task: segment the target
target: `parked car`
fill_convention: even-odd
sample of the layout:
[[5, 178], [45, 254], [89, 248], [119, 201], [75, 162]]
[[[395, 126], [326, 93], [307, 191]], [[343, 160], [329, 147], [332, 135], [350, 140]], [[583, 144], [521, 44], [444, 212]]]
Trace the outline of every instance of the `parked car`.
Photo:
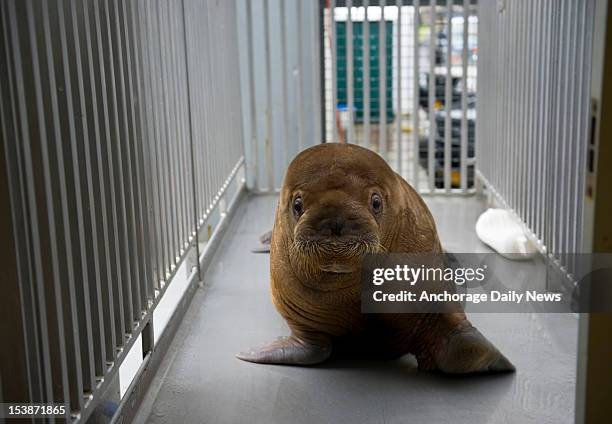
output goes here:
[[[445, 135], [446, 110], [435, 111], [435, 120], [434, 129], [435, 133], [434, 142], [434, 183], [436, 188], [444, 188], [444, 169]], [[451, 125], [451, 188], [460, 188], [461, 174], [461, 119], [462, 113], [461, 109], [454, 109], [450, 111]], [[468, 162], [475, 157], [475, 108], [470, 108], [467, 112], [467, 157], [468, 161], [467, 170], [467, 186], [471, 188], [474, 184], [474, 165]], [[429, 173], [429, 135], [420, 138], [419, 143], [419, 164]]]

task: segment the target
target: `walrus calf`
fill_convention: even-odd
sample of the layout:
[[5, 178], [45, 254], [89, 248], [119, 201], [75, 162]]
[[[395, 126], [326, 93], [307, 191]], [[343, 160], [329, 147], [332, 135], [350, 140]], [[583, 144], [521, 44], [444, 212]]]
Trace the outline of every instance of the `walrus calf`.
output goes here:
[[236, 355], [243, 360], [258, 363], [308, 365], [323, 362], [330, 356], [333, 346], [340, 345], [397, 356], [410, 353], [417, 358], [419, 369], [431, 370], [436, 369], [449, 373], [465, 373], [489, 371], [512, 371], [514, 367], [468, 320], [464, 313], [392, 314], [362, 314], [360, 309], [361, 289], [361, 261], [365, 254], [380, 252], [415, 253], [422, 252], [443, 253], [432, 216], [424, 202], [411, 186], [390, 168], [384, 160], [374, 152], [355, 145], [341, 144], [321, 144], [303, 151], [290, 164], [284, 180], [276, 213], [271, 243], [271, 290], [273, 302], [290, 327], [291, 335]]

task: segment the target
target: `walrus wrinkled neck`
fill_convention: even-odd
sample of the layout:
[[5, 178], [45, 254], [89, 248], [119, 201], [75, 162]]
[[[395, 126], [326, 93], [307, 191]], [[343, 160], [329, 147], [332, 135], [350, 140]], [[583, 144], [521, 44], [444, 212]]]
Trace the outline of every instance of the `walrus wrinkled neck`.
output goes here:
[[334, 261], [330, 261], [332, 262], [327, 262], [321, 263], [319, 267], [322, 271], [337, 274], [348, 274], [352, 273], [356, 271], [355, 267], [345, 263]]

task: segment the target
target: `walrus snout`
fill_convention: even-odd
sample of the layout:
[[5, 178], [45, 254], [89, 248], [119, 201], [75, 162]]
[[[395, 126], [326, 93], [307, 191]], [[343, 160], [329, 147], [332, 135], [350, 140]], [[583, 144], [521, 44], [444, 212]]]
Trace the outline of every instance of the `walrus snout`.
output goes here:
[[296, 229], [299, 235], [315, 240], [329, 239], [342, 240], [344, 239], [349, 240], [363, 236], [376, 231], [376, 223], [367, 210], [354, 202], [350, 202], [340, 198], [337, 203], [327, 203], [320, 205], [313, 205], [308, 212], [299, 223]]
[[378, 251], [379, 247], [379, 238], [376, 225], [369, 217], [360, 215], [358, 211], [347, 210], [339, 207], [325, 207], [317, 210], [311, 210], [299, 224], [296, 228], [295, 244], [298, 250], [306, 254], [315, 254], [323, 259], [332, 259], [336, 262], [342, 262], [342, 258], [354, 258]]
[[360, 234], [363, 230], [364, 226], [359, 217], [344, 214], [339, 211], [335, 213], [330, 214], [319, 219], [314, 222], [313, 228], [319, 236], [329, 237], [333, 236], [340, 237], [350, 235]]

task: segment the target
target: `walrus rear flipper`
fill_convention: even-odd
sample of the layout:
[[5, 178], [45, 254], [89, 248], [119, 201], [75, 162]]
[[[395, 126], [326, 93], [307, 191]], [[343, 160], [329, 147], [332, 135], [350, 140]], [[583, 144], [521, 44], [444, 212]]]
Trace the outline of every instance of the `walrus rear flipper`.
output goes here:
[[325, 361], [330, 355], [332, 350], [331, 345], [327, 346], [319, 346], [302, 342], [293, 337], [280, 337], [269, 344], [240, 353], [236, 355], [239, 359], [250, 362], [270, 364], [305, 365], [313, 365]]
[[515, 371], [514, 365], [489, 341], [474, 327], [470, 326], [469, 327], [450, 334], [445, 342], [445, 346], [435, 355], [435, 360], [437, 368], [444, 372], [449, 373], [461, 374], [479, 372], [511, 372]]

